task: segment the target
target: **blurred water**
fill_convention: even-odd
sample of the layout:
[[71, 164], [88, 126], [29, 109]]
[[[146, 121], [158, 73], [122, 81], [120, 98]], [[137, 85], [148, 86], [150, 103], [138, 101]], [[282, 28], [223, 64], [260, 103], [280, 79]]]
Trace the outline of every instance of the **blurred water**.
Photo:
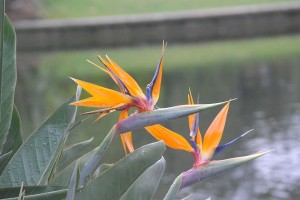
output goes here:
[[[205, 199], [209, 196], [213, 199], [242, 199], [246, 200], [255, 199], [300, 199], [300, 147], [299, 143], [300, 129], [300, 60], [296, 58], [268, 63], [257, 62], [249, 63], [236, 67], [223, 65], [206, 68], [196, 66], [188, 70], [181, 69], [171, 70], [164, 74], [162, 91], [158, 106], [163, 107], [186, 103], [186, 94], [190, 86], [195, 95], [199, 92], [201, 103], [211, 103], [237, 97], [239, 99], [231, 104], [226, 127], [221, 143], [227, 142], [250, 129], [254, 129], [254, 132], [216, 158], [222, 159], [246, 155], [262, 150], [276, 149], [272, 153], [256, 160], [250, 164], [236, 169], [185, 189], [179, 193], [179, 198], [194, 193], [189, 199]], [[16, 101], [23, 119], [23, 126], [26, 135], [45, 119], [47, 115], [75, 90], [75, 85], [67, 79], [62, 80], [55, 78], [55, 68], [47, 74], [41, 74], [37, 63], [28, 58], [26, 70], [21, 65], [27, 62], [19, 62], [19, 77], [16, 97]], [[192, 166], [192, 156], [186, 153], [167, 149], [165, 156], [167, 163], [167, 168], [155, 198], [161, 200], [175, 177]], [[118, 115], [109, 116], [95, 124], [90, 120], [79, 126], [70, 138], [70, 143], [95, 136], [95, 146], [99, 143], [117, 119]], [[124, 155], [120, 142], [116, 139], [109, 150], [105, 159], [106, 162], [115, 162]], [[187, 119], [179, 119], [163, 125], [188, 137]], [[203, 134], [220, 108], [216, 109], [202, 112], [200, 119], [201, 130]], [[137, 147], [155, 140], [143, 130], [134, 132], [134, 142]], [[90, 77], [78, 77], [102, 85], [110, 86], [113, 84], [107, 82], [110, 78], [97, 74]], [[144, 87], [152, 75], [140, 71], [132, 73]]]

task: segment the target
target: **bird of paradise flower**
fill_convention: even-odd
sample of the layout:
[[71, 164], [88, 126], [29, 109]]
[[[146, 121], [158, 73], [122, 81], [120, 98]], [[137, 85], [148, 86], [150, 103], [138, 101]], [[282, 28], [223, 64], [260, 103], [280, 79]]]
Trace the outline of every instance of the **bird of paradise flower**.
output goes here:
[[[205, 134], [202, 141], [201, 133], [199, 127], [199, 113], [193, 114], [188, 116], [188, 121], [190, 132], [191, 139], [190, 140], [190, 149], [182, 149], [191, 152], [194, 158], [194, 163], [192, 168], [186, 171], [181, 174], [176, 178], [167, 194], [164, 199], [165, 200], [173, 199], [179, 190], [191, 185], [195, 183], [214, 176], [222, 172], [248, 162], [272, 151], [260, 152], [247, 156], [215, 161], [213, 158], [219, 153], [223, 151], [228, 147], [235, 143], [253, 130], [250, 130], [239, 136], [226, 144], [220, 145], [219, 144], [222, 137], [225, 125], [230, 104], [230, 102], [228, 102], [217, 115], [210, 125]], [[149, 132], [162, 134], [163, 133], [167, 135], [174, 134], [178, 134], [162, 126], [158, 125], [156, 128], [151, 127], [146, 128]], [[191, 91], [189, 91], [188, 98], [188, 104], [193, 105], [194, 103]]]
[[[163, 140], [166, 145], [172, 148], [186, 151], [192, 153], [194, 160], [194, 164], [192, 168], [178, 176], [164, 199], [172, 199], [179, 189], [181, 189], [201, 180], [211, 177], [226, 170], [242, 164], [268, 153], [268, 152], [254, 154], [247, 156], [218, 161], [212, 161], [215, 155], [221, 152], [251, 131], [249, 131], [224, 145], [219, 145], [224, 129], [230, 102], [235, 99], [223, 102], [212, 104], [199, 104], [199, 97], [195, 105], [191, 91], [188, 95], [188, 105], [177, 106], [163, 109], [156, 109], [156, 104], [159, 98], [160, 90], [162, 79], [162, 70], [164, 62], [164, 52], [166, 45], [162, 45], [162, 54], [160, 58], [154, 75], [151, 82], [146, 86], [146, 96], [135, 80], [116, 63], [106, 55], [107, 60], [98, 55], [99, 60], [104, 64], [105, 68], [103, 68], [94, 63], [88, 61], [108, 74], [120, 88], [120, 92], [76, 79], [71, 78], [80, 86], [89, 93], [91, 97], [72, 103], [71, 105], [92, 107], [99, 108], [83, 114], [99, 114], [98, 120], [102, 117], [114, 111], [121, 111], [119, 121], [112, 129], [110, 134], [120, 134], [123, 147], [127, 155], [127, 148], [130, 152], [134, 152], [131, 130], [137, 127], [144, 127], [153, 136], [158, 140]], [[166, 128], [158, 123], [165, 120], [178, 118], [178, 117], [189, 115], [188, 119], [191, 138], [189, 142], [181, 135]], [[202, 110], [227, 103], [215, 118], [209, 127], [202, 141], [202, 138], [199, 127], [199, 113], [193, 114]], [[94, 160], [98, 159], [97, 152], [94, 158], [90, 159], [81, 173], [81, 185], [85, 185], [86, 179], [96, 166]], [[132, 108], [137, 108], [137, 114], [128, 116], [128, 111]], [[102, 152], [100, 147], [99, 152]]]
[[[154, 110], [159, 97], [162, 79], [162, 70], [164, 62], [164, 51], [167, 44], [162, 44], [162, 54], [160, 58], [154, 75], [151, 82], [146, 86], [146, 96], [135, 80], [116, 63], [106, 55], [107, 60], [98, 55], [98, 57], [105, 67], [103, 68], [96, 64], [88, 61], [109, 75], [120, 88], [121, 92], [116, 91], [77, 79], [71, 78], [75, 82], [91, 95], [91, 97], [72, 103], [71, 105], [93, 107], [100, 109], [84, 113], [85, 114], [100, 114], [97, 120], [109, 113], [116, 111], [116, 110], [121, 111], [119, 120], [122, 120], [128, 117], [128, 112], [130, 108], [137, 108], [137, 112], [145, 112]], [[164, 140], [165, 144], [171, 147], [192, 151], [192, 150], [189, 144], [181, 135], [174, 133], [169, 133], [169, 135], [153, 131], [149, 131], [157, 140]], [[122, 143], [125, 153], [127, 153], [127, 149], [131, 152], [135, 151], [132, 141], [132, 136], [131, 132], [127, 132], [120, 135]], [[146, 129], [157, 129], [161, 127], [160, 125], [153, 125]]]
[[[222, 137], [226, 121], [230, 103], [228, 102], [218, 114], [213, 121], [207, 130], [202, 142], [201, 133], [199, 127], [199, 113], [190, 115], [188, 117], [189, 126], [190, 130], [190, 134], [191, 138], [190, 143], [186, 140], [185, 143], [189, 145], [189, 148], [180, 148], [180, 145], [174, 144], [173, 148], [178, 149], [184, 150], [192, 153], [194, 158], [194, 167], [197, 167], [201, 165], [209, 162], [214, 156], [222, 151], [229, 146], [233, 144], [248, 133], [252, 131], [251, 130], [236, 138], [230, 142], [223, 145], [219, 145], [220, 141]], [[150, 126], [145, 128], [153, 135], [159, 134], [170, 135], [180, 135], [160, 125], [155, 126]], [[191, 92], [189, 92], [188, 97], [188, 104], [193, 105], [194, 101]]]

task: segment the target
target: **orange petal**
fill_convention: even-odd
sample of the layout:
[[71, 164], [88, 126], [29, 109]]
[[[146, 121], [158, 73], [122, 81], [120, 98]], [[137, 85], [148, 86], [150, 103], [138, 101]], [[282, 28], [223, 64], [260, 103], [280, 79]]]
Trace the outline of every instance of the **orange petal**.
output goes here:
[[[196, 143], [199, 149], [201, 150], [202, 148], [202, 137], [199, 129], [198, 129], [196, 137]], [[194, 122], [196, 115], [197, 114], [192, 114], [194, 115], [189, 115], [188, 117], [188, 121], [190, 130], [192, 130]], [[190, 88], [189, 90], [188, 99], [188, 103], [189, 105], [193, 105], [194, 103], [193, 97]]]
[[[132, 141], [132, 134], [131, 132], [127, 132], [120, 135], [121, 136], [122, 144], [126, 154], [127, 154], [126, 147], [126, 145], [128, 149], [131, 153], [135, 150], [134, 149]], [[124, 110], [120, 113], [120, 116], [119, 120], [120, 120], [124, 119], [128, 117], [128, 110]]]
[[120, 136], [123, 148], [126, 155], [127, 155], [127, 151], [126, 144], [124, 136], [124, 134], [120, 134]]
[[228, 111], [229, 107], [229, 103], [227, 103], [224, 107], [218, 114], [213, 121], [209, 127], [205, 135], [203, 143], [203, 148], [202, 150], [204, 154], [210, 154], [205, 156], [207, 157], [211, 157], [214, 152], [213, 153], [212, 149], [215, 149], [218, 145], [221, 139], [224, 129], [226, 121]]
[[199, 128], [197, 134], [196, 139], [196, 143], [199, 149], [202, 150], [202, 138]]
[[[89, 60], [86, 61], [93, 65], [105, 72], [105, 73], [110, 74], [110, 72], [106, 69], [105, 69], [98, 65]], [[107, 63], [105, 60], [103, 61], [106, 63]], [[102, 60], [100, 61], [104, 64], [102, 61]]]
[[[188, 121], [190, 130], [192, 130], [193, 125], [195, 116], [197, 115], [195, 114], [190, 115], [188, 117]], [[190, 105], [193, 105], [194, 103], [194, 102], [191, 91], [189, 88], [188, 100], [188, 104]]]
[[[116, 75], [111, 73], [111, 71], [105, 69], [91, 62], [89, 63], [91, 63], [105, 72], [110, 75], [110, 76], [113, 80], [119, 87], [123, 94], [124, 93], [126, 92], [125, 89], [120, 81], [121, 80], [116, 80], [119, 78], [115, 77]], [[98, 59], [106, 66], [110, 69], [111, 68], [111, 64], [106, 61], [100, 56], [98, 54]]]
[[89, 97], [91, 98], [88, 98], [78, 101], [72, 103], [69, 105], [82, 106], [93, 107], [100, 108], [105, 107], [109, 107], [112, 105], [107, 103], [108, 101], [108, 99], [106, 98], [99, 99], [94, 97]]
[[105, 98], [101, 98], [91, 97], [86, 99], [85, 99], [75, 102], [74, 102], [69, 105], [82, 106], [90, 107], [103, 108], [113, 108], [119, 106], [124, 106], [131, 102], [123, 102], [122, 103], [123, 99], [119, 99], [115, 98], [116, 99]]
[[115, 74], [125, 85], [129, 91], [132, 96], [139, 98], [145, 98], [145, 96], [142, 90], [135, 80], [126, 72], [120, 67], [119, 67], [117, 63], [116, 63], [107, 56], [106, 56], [108, 60], [110, 63], [110, 65], [106, 66]]
[[[119, 85], [117, 81], [113, 75], [106, 69], [105, 69], [94, 63], [89, 60], [87, 60], [88, 62], [100, 69], [106, 73], [109, 74], [111, 78], [112, 78], [115, 83]], [[100, 59], [103, 64], [106, 63], [107, 63], [104, 59], [103, 61]]]
[[119, 92], [103, 87], [87, 82], [72, 78], [71, 79], [79, 85], [90, 94], [93, 96], [97, 97], [100, 96], [102, 97], [103, 96], [109, 97], [114, 96], [118, 96], [126, 97], [126, 96]]
[[163, 140], [167, 146], [171, 147], [171, 148], [183, 150], [190, 152], [194, 151], [193, 150], [193, 149], [189, 143], [185, 138], [178, 134], [158, 124], [155, 125], [146, 127], [144, 128], [154, 137], [158, 140]]
[[72, 105], [86, 106], [97, 107], [112, 107], [118, 104], [126, 104], [131, 103], [131, 98], [127, 95], [125, 95], [119, 92], [102, 87], [94, 84], [75, 79], [71, 79], [73, 80], [85, 90], [94, 97], [72, 103]]
[[[162, 50], [162, 54], [158, 65], [159, 65], [158, 68], [158, 72], [155, 73], [154, 77], [154, 81], [152, 81], [154, 85], [153, 88], [152, 92], [153, 104], [154, 105], [156, 104], [159, 98], [160, 90], [162, 79], [162, 72], [164, 61], [164, 50], [165, 46], [163, 42]], [[156, 74], [157, 73], [159, 74]]]

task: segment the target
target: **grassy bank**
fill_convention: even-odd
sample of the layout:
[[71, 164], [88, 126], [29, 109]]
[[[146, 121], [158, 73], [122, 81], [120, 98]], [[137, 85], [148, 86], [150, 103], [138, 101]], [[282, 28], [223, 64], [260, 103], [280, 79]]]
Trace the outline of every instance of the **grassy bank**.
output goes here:
[[[132, 14], [136, 14], [156, 12], [163, 12], [184, 10], [209, 8], [242, 5], [260, 4], [265, 3], [287, 2], [296, 1], [294, 0], [191, 0], [187, 1], [179, 0], [166, 0], [162, 1], [158, 0], [139, 0], [141, 1], [131, 0], [122, 1], [114, 0], [107, 1], [95, 0], [71, 0], [67, 1], [55, 0], [41, 0], [40, 3], [40, 12], [44, 18], [66, 18], [79, 17], [98, 16], [117, 15]], [[65, 5], [68, 3], [68, 6]]]
[[[172, 70], [180, 68], [210, 67], [219, 66], [237, 66], [245, 63], [262, 62], [270, 62], [279, 60], [299, 57], [300, 53], [300, 35], [294, 36], [285, 36], [269, 38], [251, 39], [245, 40], [227, 41], [208, 43], [202, 43], [178, 45], [168, 44], [165, 55], [165, 66], [164, 70]], [[100, 64], [96, 57], [99, 54], [103, 56], [108, 55], [117, 62], [120, 66], [129, 71], [144, 70], [149, 70], [153, 71], [160, 56], [161, 50], [161, 46], [148, 46], [146, 47], [112, 49], [104, 49], [84, 51], [80, 51], [58, 52], [44, 56], [40, 64], [41, 69], [55, 71], [56, 75], [61, 77], [74, 76], [88, 76], [97, 73], [103, 74], [97, 68], [86, 62], [86, 58], [94, 62]]]

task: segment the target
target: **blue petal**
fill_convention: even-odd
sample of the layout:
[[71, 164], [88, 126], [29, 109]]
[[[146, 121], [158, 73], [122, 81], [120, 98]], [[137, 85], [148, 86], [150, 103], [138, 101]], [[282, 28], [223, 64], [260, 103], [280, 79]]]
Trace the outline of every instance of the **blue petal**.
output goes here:
[[[199, 129], [199, 113], [197, 113], [194, 119], [194, 122], [191, 130], [190, 131], [190, 135], [192, 138], [196, 137], [197, 133]], [[198, 94], [197, 103], [198, 105], [199, 103], [199, 96]]]
[[253, 129], [250, 130], [246, 132], [240, 136], [227, 143], [223, 145], [218, 146], [215, 151], [213, 157], [214, 157], [219, 153], [223, 151], [230, 146], [235, 143], [243, 137], [249, 133], [253, 131]]
[[190, 140], [190, 143], [193, 149], [198, 153], [200, 152], [200, 151], [195, 141], [194, 140]]
[[162, 60], [162, 59], [164, 55], [164, 49], [166, 48], [167, 44], [167, 42], [164, 46], [161, 57], [160, 57], [156, 70], [151, 82], [147, 85], [146, 90], [146, 94], [148, 101], [151, 101], [152, 99], [152, 91], [155, 83], [157, 79], [159, 73]]

